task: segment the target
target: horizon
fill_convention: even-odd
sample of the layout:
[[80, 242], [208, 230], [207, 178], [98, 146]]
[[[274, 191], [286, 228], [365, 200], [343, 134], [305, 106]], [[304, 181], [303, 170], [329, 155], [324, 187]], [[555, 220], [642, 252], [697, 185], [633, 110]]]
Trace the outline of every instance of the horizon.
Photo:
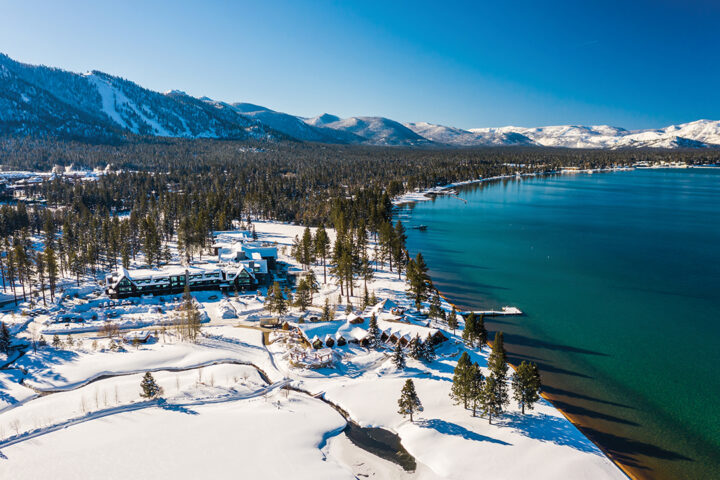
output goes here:
[[[4, 53], [18, 62], [60, 68], [78, 73], [95, 70], [126, 78], [148, 89], [163, 92], [176, 89], [198, 98], [203, 96], [229, 103], [249, 103], [307, 118], [327, 113], [344, 118], [355, 116], [382, 116], [403, 123], [425, 122], [465, 129], [506, 126], [607, 125], [631, 130], [652, 129], [713, 118], [720, 109], [720, 97], [709, 89], [697, 88], [697, 79], [716, 77], [720, 70], [711, 60], [714, 25], [720, 6], [700, 1], [688, 6], [643, 2], [620, 9], [613, 5], [573, 5], [562, 1], [553, 13], [529, 3], [523, 7], [528, 13], [514, 18], [510, 6], [485, 6], [456, 2], [441, 9], [429, 5], [413, 10], [371, 2], [360, 5], [304, 4], [283, 1], [260, 5], [227, 6], [215, 1], [196, 9], [183, 2], [169, 10], [159, 3], [141, 4], [145, 12], [140, 18], [133, 3], [108, 7], [78, 0], [69, 5], [42, 4], [45, 15], [38, 19], [38, 2], [6, 3], [0, 25], [0, 44]], [[682, 59], [682, 68], [667, 68], [669, 60]]]

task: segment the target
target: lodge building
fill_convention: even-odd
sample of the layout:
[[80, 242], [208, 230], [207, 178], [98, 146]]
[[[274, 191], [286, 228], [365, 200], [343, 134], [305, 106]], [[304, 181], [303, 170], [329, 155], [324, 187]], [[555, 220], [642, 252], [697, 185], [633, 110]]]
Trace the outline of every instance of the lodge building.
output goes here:
[[105, 291], [109, 297], [114, 299], [151, 294], [156, 295], [175, 294], [183, 292], [187, 282], [191, 291], [208, 290], [218, 290], [226, 292], [254, 290], [271, 282], [273, 276], [268, 269], [268, 262], [264, 260], [246, 260], [227, 265], [207, 264], [202, 264], [187, 266], [170, 266], [160, 269], [136, 269], [129, 271], [123, 268], [117, 273], [106, 277]]

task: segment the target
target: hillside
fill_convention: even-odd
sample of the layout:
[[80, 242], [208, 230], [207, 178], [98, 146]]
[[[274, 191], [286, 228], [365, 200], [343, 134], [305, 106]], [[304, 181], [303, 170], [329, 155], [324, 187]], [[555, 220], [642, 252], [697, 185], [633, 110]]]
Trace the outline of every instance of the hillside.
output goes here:
[[633, 131], [611, 126], [564, 125], [526, 128], [513, 126], [463, 129], [424, 122], [403, 123], [381, 116], [356, 116], [345, 118], [326, 113], [316, 117], [306, 118], [247, 103], [230, 103], [205, 97], [197, 98], [178, 90], [161, 93], [147, 89], [131, 81], [98, 71], [81, 74], [50, 67], [22, 64], [0, 53], [0, 136], [52, 136], [90, 140], [105, 140], [133, 136], [234, 139], [242, 140], [257, 139], [277, 140], [287, 137], [302, 141], [332, 144], [360, 144], [382, 146], [423, 147], [473, 147], [524, 146], [596, 149], [647, 148], [720, 148], [720, 121], [703, 120], [661, 128]]

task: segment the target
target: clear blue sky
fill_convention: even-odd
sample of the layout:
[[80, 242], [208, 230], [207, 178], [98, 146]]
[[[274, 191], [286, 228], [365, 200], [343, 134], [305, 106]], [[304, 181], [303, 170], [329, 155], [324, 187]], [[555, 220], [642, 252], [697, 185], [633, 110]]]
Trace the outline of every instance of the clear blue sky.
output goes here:
[[308, 117], [327, 112], [342, 116], [381, 115], [401, 121], [426, 121], [465, 128], [502, 125], [609, 124], [631, 128], [657, 127], [703, 118], [720, 119], [720, 1], [509, 1], [356, 1], [158, 1], [0, 0], [0, 51], [22, 62], [51, 65], [75, 71], [96, 69], [125, 77], [154, 90], [182, 89], [191, 95], [254, 103]]

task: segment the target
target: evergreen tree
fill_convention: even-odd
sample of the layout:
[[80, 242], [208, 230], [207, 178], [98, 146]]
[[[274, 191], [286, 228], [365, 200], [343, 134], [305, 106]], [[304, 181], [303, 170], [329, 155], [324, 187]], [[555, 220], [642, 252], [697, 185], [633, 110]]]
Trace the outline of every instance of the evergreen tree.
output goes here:
[[0, 322], [0, 352], [2, 353], [9, 354], [11, 343], [11, 336], [9, 330], [4, 322]]
[[445, 316], [441, 306], [441, 301], [439, 293], [436, 289], [431, 299], [429, 309], [429, 316], [436, 319], [440, 320], [444, 320]]
[[376, 305], [378, 302], [377, 298], [375, 294], [375, 291], [373, 290], [370, 295], [368, 304], [372, 306]]
[[310, 296], [310, 304], [312, 304], [314, 295], [320, 291], [320, 286], [316, 278], [314, 271], [311, 268], [306, 275], [305, 279], [307, 283]]
[[428, 268], [421, 253], [418, 253], [415, 259], [408, 262], [407, 271], [407, 280], [409, 284], [409, 289], [415, 301], [415, 305], [418, 310], [420, 310], [422, 302], [427, 299], [427, 293], [432, 287], [432, 283], [428, 274]]
[[401, 391], [401, 396], [398, 401], [399, 410], [397, 411], [404, 417], [408, 415], [410, 416], [410, 421], [413, 422], [413, 414], [416, 412], [421, 412], [423, 409], [421, 402], [416, 392], [412, 379], [407, 379]]
[[468, 403], [470, 399], [471, 390], [472, 368], [472, 363], [469, 355], [467, 352], [463, 352], [454, 370], [453, 381], [450, 396], [456, 404], [463, 403], [464, 408], [468, 409]]
[[474, 331], [475, 329], [475, 338], [477, 342], [479, 348], [481, 348], [487, 343], [488, 337], [488, 333], [485, 326], [484, 321], [484, 316], [480, 313], [476, 318], [475, 326]]
[[508, 401], [507, 394], [504, 382], [500, 381], [496, 376], [492, 374], [486, 378], [482, 393], [481, 402], [483, 413], [488, 416], [489, 423], [492, 423], [492, 416], [499, 416], [502, 412]]
[[407, 238], [404, 227], [401, 221], [399, 219], [395, 226], [392, 245], [392, 255], [395, 260], [398, 274], [398, 278], [401, 278], [401, 274], [406, 252], [406, 242]]
[[450, 313], [447, 319], [447, 321], [448, 327], [452, 329], [454, 335], [456, 330], [458, 326], [457, 314], [455, 306], [453, 305]]
[[62, 344], [62, 343], [58, 335], [56, 333], [53, 337], [51, 345], [52, 345], [52, 347], [57, 349], [61, 348]]
[[538, 368], [536, 364], [522, 361], [515, 372], [512, 376], [513, 397], [521, 408], [524, 415], [526, 408], [532, 410], [535, 403], [540, 399], [541, 380]]
[[152, 374], [148, 371], [144, 376], [141, 382], [141, 391], [140, 396], [144, 398], [150, 399], [154, 399], [158, 397], [162, 394], [162, 389], [156, 382]]
[[421, 350], [422, 350], [421, 342], [417, 333], [416, 336], [412, 338], [409, 344], [409, 356], [414, 359], [418, 360], [422, 359], [423, 355]]
[[427, 362], [432, 363], [436, 358], [434, 342], [432, 337], [429, 332], [423, 345], [423, 359]]
[[299, 283], [296, 290], [295, 301], [295, 305], [300, 308], [303, 312], [307, 310], [307, 308], [311, 303], [310, 288], [306, 279], [304, 277]]
[[333, 320], [331, 308], [329, 302], [329, 300], [326, 296], [321, 316], [321, 321], [326, 322]]
[[507, 374], [508, 366], [506, 362], [506, 354], [504, 349], [503, 332], [497, 332], [494, 339], [492, 351], [488, 358], [488, 368], [491, 374], [487, 377], [483, 391], [483, 411], [488, 417], [490, 423], [492, 421], [492, 417], [500, 415], [509, 401], [507, 389]]
[[506, 381], [507, 377], [508, 366], [506, 360], [506, 353], [504, 347], [503, 336], [503, 332], [501, 331], [496, 333], [491, 352], [488, 358], [488, 368], [492, 374], [504, 383]]
[[380, 337], [381, 333], [378, 326], [377, 321], [375, 314], [372, 315], [369, 321], [368, 333], [369, 347], [373, 349], [378, 349], [380, 346]]
[[309, 269], [311, 264], [315, 261], [315, 250], [314, 246], [311, 232], [309, 228], [310, 227], [306, 227], [303, 233], [303, 236], [301, 241], [302, 259], [302, 263], [306, 269]]
[[326, 263], [327, 257], [329, 253], [330, 241], [327, 233], [323, 225], [317, 229], [314, 240], [314, 245], [315, 255], [322, 260], [324, 278], [323, 283], [326, 284], [327, 282], [327, 270]]
[[393, 362], [396, 368], [400, 370], [404, 369], [406, 365], [404, 353], [401, 346], [398, 342], [394, 351], [393, 358]]
[[469, 382], [469, 399], [472, 406], [472, 417], [476, 416], [476, 412], [478, 408], [482, 408], [484, 391], [485, 379], [478, 364], [474, 362], [468, 374]]
[[287, 310], [287, 305], [281, 288], [278, 282], [274, 282], [272, 287], [269, 289], [267, 297], [265, 303], [265, 308], [272, 313], [276, 313], [279, 315], [283, 315]]
[[476, 318], [475, 314], [471, 312], [465, 320], [465, 323], [462, 335], [464, 342], [471, 348], [473, 348], [475, 343], [477, 330], [476, 325]]

